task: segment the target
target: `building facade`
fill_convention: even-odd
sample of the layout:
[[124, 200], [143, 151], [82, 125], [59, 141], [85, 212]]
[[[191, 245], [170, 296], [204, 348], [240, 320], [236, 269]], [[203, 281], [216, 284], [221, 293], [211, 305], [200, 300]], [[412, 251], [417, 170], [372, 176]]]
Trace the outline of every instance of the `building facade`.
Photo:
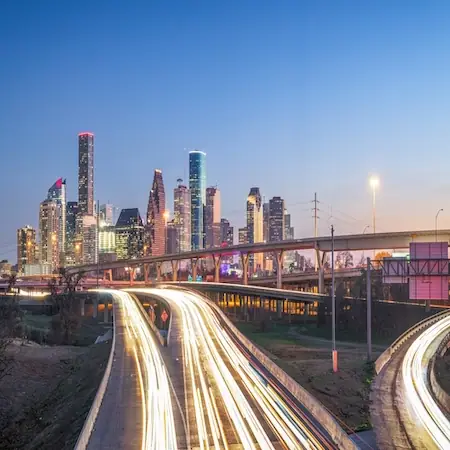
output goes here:
[[109, 203], [105, 204], [100, 205], [100, 223], [101, 225], [110, 226], [114, 226], [116, 223], [118, 219], [120, 211], [119, 212], [118, 208], [113, 205]]
[[264, 242], [269, 242], [269, 203], [263, 203], [263, 238]]
[[77, 226], [78, 206], [78, 202], [73, 201], [67, 202], [66, 213], [66, 225], [65, 229], [66, 233], [65, 242], [65, 260], [67, 265], [71, 265], [75, 264], [75, 250], [76, 238]]
[[220, 192], [217, 187], [208, 187], [206, 190], [206, 201], [204, 221], [205, 233], [205, 248], [212, 248], [219, 247], [221, 242], [221, 234], [220, 236], [221, 226], [220, 222], [221, 218], [221, 205]]
[[115, 238], [115, 227], [113, 226], [103, 225], [99, 227], [98, 246], [99, 244], [99, 254], [110, 253], [115, 253], [116, 249]]
[[167, 254], [174, 254], [179, 252], [179, 241], [178, 243], [179, 235], [178, 230], [174, 220], [167, 222], [166, 235], [167, 233], [167, 240], [166, 244]]
[[147, 213], [146, 234], [146, 254], [150, 254], [153, 256], [161, 256], [165, 254], [166, 250], [166, 224], [168, 217], [168, 212], [166, 211], [165, 192], [162, 174], [161, 170], [156, 169], [154, 173], [154, 177], [151, 190], [150, 190]]
[[97, 220], [95, 216], [85, 215], [82, 218], [82, 258], [83, 264], [92, 264], [97, 262], [98, 254], [98, 237]]
[[[263, 242], [263, 212], [261, 195], [258, 187], [252, 187], [248, 196], [247, 201], [247, 239], [249, 244]], [[251, 271], [255, 272], [263, 269], [263, 256], [262, 252], [257, 254], [253, 254], [249, 256], [249, 267]]]
[[57, 202], [60, 208], [59, 227], [58, 241], [60, 256], [60, 264], [63, 265], [65, 264], [66, 236], [66, 209], [67, 205], [66, 196], [66, 180], [61, 178], [60, 178], [49, 188], [47, 198]]
[[246, 227], [244, 227], [238, 229], [238, 244], [240, 245], [244, 244], [248, 244], [248, 232]]
[[94, 214], [94, 135], [89, 132], [83, 132], [78, 135], [79, 160], [78, 161], [78, 204], [79, 214], [93, 216]]
[[222, 218], [220, 222], [220, 245], [223, 246], [230, 246], [234, 245], [234, 229], [230, 224], [230, 223], [227, 219], [223, 218]]
[[269, 242], [276, 242], [284, 240], [285, 232], [285, 213], [284, 200], [280, 197], [273, 197], [269, 202], [269, 223], [268, 238]]
[[188, 188], [180, 183], [183, 181], [179, 178], [178, 185], [174, 190], [174, 223], [176, 227], [178, 236], [177, 239], [178, 240], [177, 253], [191, 251], [191, 203], [190, 192]]
[[24, 266], [28, 264], [36, 264], [36, 230], [28, 225], [24, 227], [17, 230], [17, 259], [18, 273], [23, 274], [24, 272]]
[[52, 272], [57, 271], [60, 263], [59, 259], [60, 255], [58, 239], [59, 234], [60, 216], [60, 206], [56, 201], [47, 199], [40, 203], [39, 220], [39, 244], [40, 264], [50, 264]]
[[197, 150], [189, 152], [189, 187], [191, 195], [191, 249], [196, 250], [203, 249], [205, 237], [204, 234], [204, 211], [206, 204], [206, 153]]
[[122, 209], [115, 227], [115, 242], [117, 259], [134, 259], [143, 256], [144, 242], [144, 227], [138, 208], [133, 208], [129, 209]]

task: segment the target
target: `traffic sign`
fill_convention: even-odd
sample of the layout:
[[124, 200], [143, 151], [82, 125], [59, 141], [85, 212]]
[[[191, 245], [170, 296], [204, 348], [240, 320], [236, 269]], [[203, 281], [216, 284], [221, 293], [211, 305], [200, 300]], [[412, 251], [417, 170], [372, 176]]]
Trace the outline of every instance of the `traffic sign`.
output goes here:
[[164, 323], [166, 322], [169, 316], [167, 312], [164, 309], [161, 315], [161, 318]]

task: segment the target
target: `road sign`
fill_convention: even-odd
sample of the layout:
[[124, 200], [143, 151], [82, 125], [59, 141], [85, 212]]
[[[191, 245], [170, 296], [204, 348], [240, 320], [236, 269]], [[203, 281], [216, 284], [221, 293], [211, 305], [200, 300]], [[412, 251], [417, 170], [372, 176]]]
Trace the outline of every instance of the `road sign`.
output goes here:
[[167, 312], [164, 309], [161, 315], [161, 318], [164, 323], [166, 322], [169, 316]]

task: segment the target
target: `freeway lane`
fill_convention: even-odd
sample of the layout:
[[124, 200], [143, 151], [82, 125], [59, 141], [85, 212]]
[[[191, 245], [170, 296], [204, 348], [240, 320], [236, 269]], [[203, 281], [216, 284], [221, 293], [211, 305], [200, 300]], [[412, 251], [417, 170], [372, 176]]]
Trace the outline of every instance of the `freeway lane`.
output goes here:
[[114, 313], [116, 340], [114, 357], [111, 373], [104, 396], [88, 445], [88, 450], [118, 449], [177, 449], [177, 444], [168, 375], [160, 353], [160, 348], [134, 298], [125, 292], [105, 290], [114, 297]]
[[278, 381], [273, 379], [268, 371], [246, 351], [220, 319], [222, 313], [212, 304], [196, 293], [174, 289], [133, 289], [132, 292], [149, 294], [164, 298], [171, 306], [173, 324], [179, 322], [181, 329], [172, 329], [172, 334], [181, 336], [182, 350], [187, 403], [186, 415], [190, 431], [190, 441], [193, 446], [202, 449], [212, 448], [219, 449], [233, 448], [254, 449], [304, 449], [336, 448], [324, 431], [281, 385]]
[[433, 446], [427, 445], [427, 448], [450, 449], [450, 422], [437, 404], [432, 395], [428, 380], [427, 369], [431, 359], [435, 353], [439, 344], [450, 331], [450, 318], [448, 315], [427, 329], [413, 342], [406, 353], [402, 364], [403, 386], [407, 401], [415, 417], [417, 425], [419, 423], [429, 436]]

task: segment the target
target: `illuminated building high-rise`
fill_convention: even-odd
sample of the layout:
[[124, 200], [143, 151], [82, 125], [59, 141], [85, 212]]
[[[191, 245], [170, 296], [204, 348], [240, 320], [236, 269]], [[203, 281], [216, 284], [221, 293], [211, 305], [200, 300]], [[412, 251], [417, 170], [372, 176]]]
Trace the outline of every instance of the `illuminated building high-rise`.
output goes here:
[[268, 231], [269, 242], [274, 242], [283, 241], [285, 234], [285, 215], [284, 200], [280, 197], [273, 197], [269, 202], [269, 233]]
[[97, 262], [98, 254], [98, 238], [97, 221], [95, 216], [91, 215], [82, 215], [82, 260], [84, 264], [92, 264]]
[[120, 212], [118, 208], [113, 205], [109, 203], [104, 204], [100, 205], [100, 224], [102, 224], [106, 226], [114, 226], [118, 219], [119, 215]]
[[63, 266], [65, 262], [66, 238], [66, 180], [60, 178], [49, 188], [47, 198], [50, 200], [56, 201], [60, 207], [59, 228], [58, 242], [60, 255], [60, 262]]
[[228, 219], [222, 218], [220, 222], [220, 245], [223, 246], [232, 246], [234, 243], [234, 228], [229, 224], [231, 223], [227, 220]]
[[263, 238], [264, 242], [269, 242], [269, 203], [263, 203]]
[[174, 254], [179, 252], [179, 241], [178, 243], [179, 235], [178, 230], [174, 220], [172, 220], [167, 223], [166, 233], [167, 235], [166, 249], [167, 249], [166, 253], [169, 254]]
[[[247, 199], [247, 239], [249, 244], [263, 242], [263, 214], [261, 194], [258, 187], [252, 187]], [[249, 256], [249, 268], [254, 272], [263, 268], [263, 253], [258, 253]]]
[[168, 211], [166, 210], [165, 197], [165, 192], [162, 174], [161, 170], [156, 169], [154, 172], [154, 177], [152, 186], [149, 197], [147, 213], [146, 234], [146, 254], [150, 254], [153, 256], [161, 256], [165, 254], [166, 250], [166, 222], [168, 218]]
[[[66, 224], [65, 229], [66, 233], [65, 244], [65, 257], [67, 265], [72, 265], [76, 263], [75, 258], [76, 233], [76, 229], [78, 210], [78, 202], [73, 201], [67, 202], [66, 213]], [[80, 244], [78, 244], [78, 250], [80, 250]]]
[[191, 251], [191, 201], [189, 189], [185, 186], [181, 184], [183, 180], [178, 179], [178, 185], [174, 190], [174, 223], [177, 230], [178, 237], [177, 238], [177, 246], [176, 253]]
[[36, 230], [29, 225], [24, 227], [17, 230], [17, 259], [18, 273], [23, 274], [24, 272], [24, 266], [27, 264], [35, 264], [36, 250]]
[[206, 204], [206, 153], [197, 150], [189, 152], [189, 187], [191, 195], [191, 246], [192, 250], [204, 249], [204, 242], [205, 238], [204, 233], [204, 211]]
[[79, 158], [78, 161], [78, 206], [80, 215], [94, 215], [94, 135], [89, 132], [83, 132], [78, 135]]
[[206, 203], [204, 220], [205, 228], [205, 247], [209, 248], [220, 247], [220, 231], [221, 209], [220, 192], [217, 187], [208, 187], [206, 190]]
[[122, 209], [115, 227], [115, 243], [117, 259], [134, 259], [143, 256], [144, 240], [144, 227], [138, 208], [132, 208], [128, 209]]
[[54, 200], [47, 199], [40, 203], [39, 220], [39, 251], [41, 264], [45, 264], [50, 266], [52, 272], [56, 271], [59, 267], [59, 260], [60, 254], [58, 241], [60, 221], [60, 205]]
[[294, 229], [291, 225], [291, 215], [287, 213], [285, 209], [284, 216], [284, 239], [287, 240], [293, 240], [294, 238]]

